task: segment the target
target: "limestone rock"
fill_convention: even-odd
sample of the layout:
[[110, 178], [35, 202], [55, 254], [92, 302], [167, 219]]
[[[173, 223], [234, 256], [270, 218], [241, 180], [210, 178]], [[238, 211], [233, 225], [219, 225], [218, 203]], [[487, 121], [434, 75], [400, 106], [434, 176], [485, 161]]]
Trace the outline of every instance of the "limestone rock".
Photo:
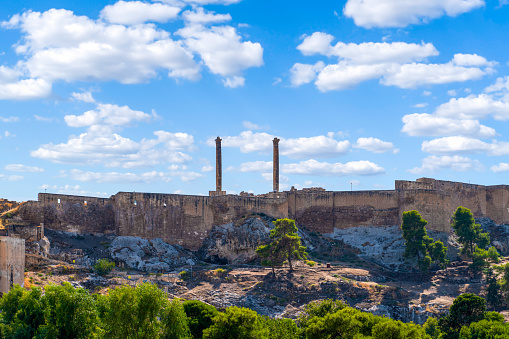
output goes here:
[[120, 236], [114, 239], [109, 248], [110, 256], [115, 260], [123, 261], [130, 267], [138, 270], [151, 272], [154, 271], [165, 271], [172, 270], [178, 267], [195, 264], [193, 257], [178, 246], [173, 246], [158, 238], [149, 240], [138, 237]]
[[268, 243], [270, 231], [271, 223], [257, 218], [245, 219], [240, 225], [235, 225], [231, 223], [218, 226], [215, 226], [204, 241], [202, 246], [198, 252], [201, 259], [208, 262], [224, 264], [227, 263], [246, 263], [254, 260], [257, 256], [255, 251], [258, 246]]
[[497, 250], [501, 255], [505, 256], [509, 255], [509, 225], [497, 225], [489, 218], [480, 218], [476, 219], [476, 223], [481, 224], [482, 229], [490, 233], [490, 237], [491, 243]]

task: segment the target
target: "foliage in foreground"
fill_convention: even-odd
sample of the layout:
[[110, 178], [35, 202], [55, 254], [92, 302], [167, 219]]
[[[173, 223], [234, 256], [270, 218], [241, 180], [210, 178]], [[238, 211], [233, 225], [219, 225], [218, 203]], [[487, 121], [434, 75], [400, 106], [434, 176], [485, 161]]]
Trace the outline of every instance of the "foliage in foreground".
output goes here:
[[198, 301], [182, 301], [175, 299], [170, 302], [164, 293], [154, 285], [147, 283], [139, 285], [135, 288], [124, 286], [110, 290], [108, 295], [91, 295], [82, 288], [75, 289], [68, 282], [60, 286], [54, 285], [45, 286], [44, 293], [41, 288], [35, 287], [29, 290], [16, 286], [0, 299], [0, 339], [23, 338], [163, 338], [181, 339], [204, 338], [280, 339], [305, 338], [319, 339], [326, 338], [378, 339], [393, 338], [453, 339], [509, 338], [509, 324], [504, 323], [504, 318], [498, 312], [487, 312], [485, 300], [472, 294], [463, 294], [455, 300], [448, 315], [439, 319], [430, 318], [423, 326], [381, 317], [352, 308], [340, 301], [331, 299], [309, 303], [297, 321], [289, 319], [275, 319], [260, 315], [249, 309], [231, 306], [221, 313], [214, 307]]

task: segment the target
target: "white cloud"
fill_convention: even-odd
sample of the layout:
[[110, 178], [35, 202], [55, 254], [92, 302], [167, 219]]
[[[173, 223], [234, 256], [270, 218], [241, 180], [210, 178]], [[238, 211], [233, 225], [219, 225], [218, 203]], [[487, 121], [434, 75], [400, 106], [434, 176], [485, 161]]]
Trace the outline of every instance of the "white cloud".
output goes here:
[[245, 78], [240, 76], [233, 76], [235, 77], [230, 77], [222, 80], [225, 87], [234, 88], [240, 87], [244, 86], [245, 82]]
[[0, 82], [0, 100], [27, 100], [43, 98], [49, 96], [51, 92], [52, 86], [49, 82], [43, 79], [23, 79], [18, 81], [9, 83], [4, 83]]
[[397, 0], [348, 0], [343, 11], [346, 16], [352, 18], [357, 26], [366, 28], [381, 27], [404, 27], [411, 24], [427, 23], [429, 20], [438, 18], [445, 15], [453, 17], [476, 9], [485, 5], [484, 0], [433, 0], [419, 1]]
[[500, 100], [495, 99], [492, 94], [483, 94], [477, 95], [470, 95], [464, 98], [451, 98], [448, 102], [441, 105], [436, 109], [435, 114], [442, 116], [459, 118], [464, 119], [480, 119], [492, 115], [494, 119], [504, 121], [509, 119], [509, 101], [504, 98]]
[[424, 64], [412, 63], [408, 64], [402, 65], [385, 74], [381, 81], [382, 84], [389, 85], [393, 85], [402, 88], [414, 88], [418, 86], [429, 84], [444, 84], [454, 82], [462, 82], [470, 80], [476, 80], [488, 73], [484, 70], [476, 67], [467, 67], [454, 65], [453, 63], [439, 64]]
[[[332, 35], [319, 32], [315, 32], [310, 36], [306, 36], [301, 44], [296, 48], [306, 55], [320, 54], [327, 56], [335, 56], [341, 59], [352, 63], [365, 65], [387, 63], [406, 63], [414, 61], [421, 61], [431, 56], [435, 56], [439, 54], [435, 47], [430, 43], [426, 43], [417, 44], [413, 43], [395, 42], [390, 43], [384, 42], [380, 43], [370, 42], [359, 43], [361, 44], [339, 42], [334, 46], [330, 44], [334, 38]], [[479, 58], [485, 59], [476, 55]]]
[[394, 153], [398, 153], [400, 149], [395, 149], [393, 143], [380, 140], [380, 139], [372, 137], [367, 138], [358, 138], [357, 142], [351, 147], [367, 150], [374, 153], [384, 153], [390, 151]]
[[298, 86], [315, 81], [315, 84], [320, 91], [341, 90], [348, 89], [368, 80], [379, 79], [381, 84], [389, 86], [397, 86], [401, 88], [414, 88], [422, 85], [451, 83], [478, 79], [495, 71], [491, 67], [497, 63], [487, 61], [484, 57], [474, 54], [456, 54], [450, 62], [443, 64], [426, 63], [427, 58], [440, 54], [431, 43], [380, 42], [348, 43], [341, 42], [331, 45], [334, 36], [321, 32], [316, 32], [311, 35], [303, 37], [303, 41], [297, 48], [305, 55], [312, 55], [317, 54], [329, 57], [335, 56], [339, 61], [335, 64], [326, 65], [321, 61], [311, 64], [295, 63], [290, 71], [292, 86]]
[[43, 117], [38, 115], [34, 114], [34, 118], [38, 121], [49, 122], [51, 122], [55, 120], [56, 119], [52, 117], [52, 118]]
[[345, 154], [348, 152], [351, 143], [347, 140], [338, 141], [329, 136], [322, 136], [324, 135], [312, 137], [291, 139], [282, 139], [280, 142], [280, 154], [294, 158], [325, 157], [332, 157]]
[[459, 136], [453, 136], [451, 137], [446, 137], [423, 142], [422, 149], [425, 152], [433, 154], [461, 154], [484, 153], [496, 156], [505, 155], [509, 154], [509, 142], [503, 142], [493, 141], [491, 144], [477, 139]]
[[101, 125], [124, 126], [129, 124], [133, 121], [138, 121], [149, 122], [155, 115], [150, 115], [141, 111], [135, 111], [126, 106], [120, 106], [109, 104], [98, 104], [96, 109], [85, 112], [84, 114], [79, 116], [73, 115], [66, 115], [64, 119], [68, 126], [75, 127], [82, 127], [96, 125]]
[[86, 132], [76, 136], [71, 136], [66, 143], [41, 145], [39, 149], [31, 152], [31, 156], [59, 163], [82, 164], [102, 164], [107, 167], [122, 167], [127, 168], [152, 166], [167, 163], [178, 163], [183, 164], [188, 162], [193, 158], [182, 151], [193, 149], [194, 136], [184, 133], [172, 133], [164, 131], [155, 131], [156, 139], [143, 139], [139, 142], [123, 137], [112, 131], [110, 126], [95, 126], [90, 127]]
[[[294, 158], [321, 157], [329, 157], [341, 155], [348, 152], [351, 143], [347, 140], [343, 140], [339, 141], [334, 139], [334, 133], [325, 136], [323, 135], [320, 136], [297, 138], [290, 139], [280, 138], [279, 146], [280, 154]], [[232, 147], [239, 148], [242, 153], [257, 152], [270, 152], [273, 147], [273, 140], [275, 136], [261, 132], [244, 131], [238, 136], [228, 136], [223, 138], [222, 147]], [[206, 141], [209, 146], [215, 146], [214, 138], [210, 138]]]
[[[343, 164], [344, 163], [337, 163], [319, 162], [311, 158], [310, 160], [302, 161], [298, 163], [280, 164], [280, 171], [285, 174], [298, 174], [305, 175], [328, 176], [361, 175], [375, 175], [385, 173], [384, 169], [378, 165], [369, 161], [354, 161]], [[272, 171], [272, 162], [268, 161], [257, 161], [253, 162], [242, 163], [240, 167], [240, 172], [267, 172]]]
[[447, 93], [449, 96], [456, 96], [457, 94], [457, 90], [448, 90]]
[[176, 18], [181, 9], [179, 7], [175, 7], [159, 3], [146, 3], [139, 1], [119, 1], [114, 4], [106, 6], [101, 12], [100, 17], [108, 22], [116, 24], [131, 25], [141, 24], [145, 22], [158, 22], [163, 23]]
[[241, 42], [241, 36], [237, 34], [235, 28], [228, 26], [215, 26], [208, 28], [201, 25], [194, 24], [180, 29], [176, 34], [184, 38], [186, 46], [191, 50], [199, 54], [206, 65], [212, 73], [220, 75], [227, 78], [232, 78], [224, 85], [233, 84], [240, 85], [239, 80], [232, 77], [240, 77], [242, 71], [248, 68], [255, 67], [259, 67], [263, 65], [263, 49], [259, 43], [254, 43], [250, 41]]
[[428, 103], [419, 103], [414, 105], [411, 107], [418, 108], [423, 108], [428, 106]]
[[21, 172], [29, 172], [33, 173], [40, 172], [44, 172], [44, 169], [37, 167], [29, 166], [21, 164], [9, 164], [5, 166], [4, 169], [8, 171]]
[[322, 61], [318, 61], [317, 63], [313, 65], [297, 63], [293, 65], [292, 69], [290, 70], [291, 76], [291, 84], [294, 86], [298, 86], [309, 83], [315, 80], [318, 73], [322, 71], [325, 65]]
[[478, 120], [464, 119], [457, 119], [433, 115], [425, 113], [416, 113], [412, 114], [406, 115], [402, 118], [404, 125], [401, 131], [411, 136], [452, 136], [456, 135], [483, 138], [493, 137], [497, 135], [495, 129], [480, 124]]
[[202, 24], [219, 23], [223, 22], [230, 21], [232, 18], [230, 14], [216, 14], [216, 13], [204, 10], [201, 6], [193, 11], [185, 11], [182, 15], [184, 20], [192, 24]]
[[14, 116], [8, 117], [7, 118], [3, 117], [0, 116], [0, 121], [6, 123], [14, 122], [18, 122], [19, 120], [19, 118]]
[[497, 165], [495, 165], [490, 168], [491, 170], [492, 171], [496, 173], [503, 172], [505, 172], [509, 171], [509, 163], [500, 163]]
[[472, 170], [482, 170], [482, 166], [477, 160], [473, 160], [469, 158], [465, 157], [457, 156], [428, 156], [422, 160], [422, 166], [418, 167], [408, 170], [408, 172], [419, 175], [437, 172], [437, 171], [445, 169], [449, 169], [453, 171], [457, 171], [462, 172]]
[[177, 171], [167, 172], [169, 173], [155, 171], [140, 173], [122, 173], [114, 172], [102, 173], [78, 170], [74, 168], [71, 172], [71, 177], [75, 180], [85, 182], [108, 183], [141, 183], [166, 182], [172, 181], [174, 177], [186, 182], [195, 180], [204, 176], [202, 174], [193, 172]]
[[424, 96], [428, 96], [432, 95], [432, 92], [426, 90], [424, 91], [423, 91], [422, 95]]
[[8, 181], [13, 182], [23, 180], [24, 178], [23, 176], [15, 175], [11, 175], [7, 176], [2, 174], [0, 174], [0, 180], [4, 181]]
[[263, 126], [253, 123], [249, 121], [243, 121], [243, 127], [249, 130], [260, 130], [269, 128], [267, 126]]
[[95, 100], [90, 92], [86, 91], [88, 92], [84, 92], [78, 93], [80, 92], [74, 92], [71, 94], [74, 99], [80, 101], [82, 101], [88, 103], [95, 103]]
[[139, 83], [155, 77], [158, 69], [165, 69], [170, 77], [196, 79], [199, 75], [199, 66], [194, 62], [192, 54], [183, 47], [181, 42], [170, 39], [168, 31], [158, 30], [152, 25], [140, 25], [128, 27], [93, 20], [84, 16], [77, 16], [71, 11], [60, 9], [51, 9], [43, 13], [30, 11], [12, 17], [10, 21], [1, 25], [7, 28], [19, 29], [25, 34], [16, 48], [16, 52], [27, 57], [21, 64], [32, 78], [40, 78], [45, 80], [30, 80], [31, 85], [47, 95], [51, 89], [50, 81], [59, 79], [67, 81], [116, 80], [122, 83]]
[[290, 164], [285, 164], [281, 166], [281, 171], [286, 174], [316, 175], [319, 176], [334, 176], [357, 175], [376, 175], [385, 173], [384, 169], [378, 165], [369, 161], [354, 161], [343, 164], [344, 163], [337, 163], [319, 162], [313, 159], [305, 161], [302, 161], [298, 163]]

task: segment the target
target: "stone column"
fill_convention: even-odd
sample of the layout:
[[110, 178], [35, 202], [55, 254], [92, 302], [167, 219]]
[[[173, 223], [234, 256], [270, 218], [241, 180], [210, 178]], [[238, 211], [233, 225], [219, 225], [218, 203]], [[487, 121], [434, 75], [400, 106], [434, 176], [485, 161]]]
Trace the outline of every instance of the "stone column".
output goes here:
[[221, 140], [223, 140], [219, 137], [218, 136], [215, 140], [216, 144], [216, 192], [221, 192], [222, 190], [222, 165], [221, 144]]
[[279, 149], [278, 144], [280, 140], [281, 139], [275, 138], [273, 140], [273, 192], [279, 192]]

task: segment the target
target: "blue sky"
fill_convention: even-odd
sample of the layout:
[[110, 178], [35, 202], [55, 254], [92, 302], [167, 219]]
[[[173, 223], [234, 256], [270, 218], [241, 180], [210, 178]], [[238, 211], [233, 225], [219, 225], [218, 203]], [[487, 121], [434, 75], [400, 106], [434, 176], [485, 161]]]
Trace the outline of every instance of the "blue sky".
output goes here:
[[330, 190], [392, 189], [397, 179], [414, 180], [422, 176], [489, 185], [506, 184], [509, 171], [509, 73], [507, 48], [509, 37], [509, 1], [471, 0], [421, 1], [399, 0], [297, 1], [227, 0], [97, 1], [53, 1], [5, 1], [0, 11], [0, 197], [16, 200], [36, 199], [39, 192], [108, 196], [120, 191], [203, 194], [215, 189], [215, 136], [223, 137], [223, 189], [233, 194], [245, 191], [264, 193], [272, 190], [272, 138], [280, 137], [281, 189], [320, 186]]

